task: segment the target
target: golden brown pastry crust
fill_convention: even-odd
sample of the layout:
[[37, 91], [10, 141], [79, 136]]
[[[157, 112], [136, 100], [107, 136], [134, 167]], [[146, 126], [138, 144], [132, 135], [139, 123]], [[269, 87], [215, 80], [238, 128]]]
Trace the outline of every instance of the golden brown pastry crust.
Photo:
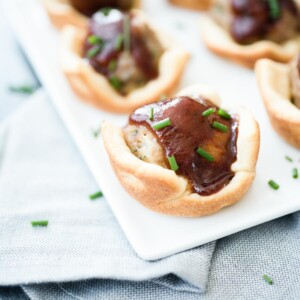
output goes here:
[[271, 41], [267, 41], [265, 40], [254, 43], [250, 45], [241, 45], [235, 42], [227, 31], [210, 18], [208, 17], [204, 17], [201, 24], [201, 31], [203, 39], [207, 47], [213, 52], [225, 58], [232, 60], [249, 68], [253, 68], [256, 61], [262, 58], [268, 58], [280, 62], [288, 62], [298, 53], [300, 45], [300, 35], [293, 39], [287, 41], [281, 44], [277, 44]]
[[[189, 56], [187, 52], [170, 40], [170, 37], [154, 30], [160, 42], [165, 50], [160, 59], [159, 66], [159, 77], [150, 81], [143, 87], [137, 89], [124, 96], [120, 95], [111, 85], [105, 76], [95, 71], [81, 56], [83, 41], [86, 35], [86, 28], [85, 30], [74, 27], [66, 26], [62, 31], [61, 41], [62, 40], [61, 62], [63, 70], [70, 84], [75, 92], [82, 100], [102, 109], [117, 113], [129, 113], [135, 109], [145, 104], [157, 101], [164, 95], [168, 95], [172, 93], [177, 86], [183, 72]], [[134, 12], [142, 14], [139, 10]]]
[[292, 91], [290, 79], [290, 66], [287, 64], [282, 64], [266, 59], [262, 59], [257, 62], [255, 66], [255, 70], [259, 87], [264, 103], [272, 125], [275, 130], [282, 138], [295, 147], [300, 148], [300, 110], [291, 102], [292, 96]]
[[[105, 121], [102, 126], [102, 135], [104, 144], [115, 172], [121, 183], [127, 192], [145, 206], [155, 211], [172, 215], [194, 217], [212, 214], [218, 211], [223, 207], [233, 204], [241, 199], [250, 187], [255, 175], [255, 169], [260, 143], [259, 129], [258, 125], [251, 115], [247, 110], [240, 108], [237, 112], [239, 119], [239, 134], [237, 140], [237, 160], [232, 166], [232, 171], [236, 173], [228, 185], [218, 192], [209, 196], [201, 196], [195, 193], [191, 193], [188, 188], [188, 182], [184, 177], [176, 175], [174, 171], [164, 168], [160, 166], [142, 161], [133, 154], [127, 145], [124, 138], [124, 133], [122, 129]], [[183, 90], [178, 95], [194, 97], [201, 95], [219, 105], [219, 100], [215, 92], [206, 87], [196, 85]]]
[[176, 5], [190, 9], [201, 10], [206, 10], [210, 7], [212, 0], [169, 0], [169, 2], [175, 5]]
[[[71, 6], [69, 0], [41, 0], [45, 7], [49, 17], [53, 25], [59, 29], [62, 29], [65, 25], [70, 25], [85, 29], [88, 22], [88, 18], [84, 15], [79, 12]], [[134, 8], [140, 8], [140, 0], [134, 0]]]

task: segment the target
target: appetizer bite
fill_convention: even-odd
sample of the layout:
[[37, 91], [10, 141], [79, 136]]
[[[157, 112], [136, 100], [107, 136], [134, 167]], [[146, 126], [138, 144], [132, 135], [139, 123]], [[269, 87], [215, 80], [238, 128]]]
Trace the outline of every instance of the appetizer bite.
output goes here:
[[212, 1], [213, 0], [169, 0], [169, 2], [175, 5], [177, 5], [185, 8], [197, 10], [204, 10], [208, 9]]
[[124, 12], [114, 9], [105, 12], [99, 11], [91, 17], [88, 27], [81, 30], [75, 27], [65, 27], [62, 32], [62, 48], [61, 59], [63, 70], [72, 87], [82, 100], [86, 101], [100, 108], [117, 113], [127, 113], [144, 104], [152, 102], [158, 99], [163, 95], [168, 95], [177, 85], [183, 71], [188, 58], [188, 53], [176, 45], [169, 37], [154, 29], [141, 11], [135, 10]]
[[300, 148], [300, 68], [300, 53], [288, 64], [282, 64], [266, 59], [259, 60], [256, 64], [255, 69], [258, 83], [263, 100], [272, 125], [276, 132], [286, 141], [295, 147]]
[[258, 125], [249, 112], [243, 108], [239, 108], [232, 114], [220, 108], [220, 100], [215, 92], [206, 87], [197, 85], [189, 87], [183, 90], [175, 97], [140, 107], [130, 115], [128, 124], [124, 128], [120, 128], [108, 122], [102, 123], [102, 135], [104, 144], [115, 172], [121, 183], [127, 192], [145, 206], [155, 211], [172, 215], [193, 217], [212, 214], [224, 207], [233, 204], [241, 199], [250, 187], [255, 175], [255, 169], [260, 142]]
[[300, 43], [300, 17], [299, 2], [292, 0], [215, 0], [212, 6], [210, 16], [204, 18], [201, 30], [204, 41], [209, 49], [219, 55], [237, 62], [245, 66], [252, 68], [257, 60], [261, 58], [268, 58], [280, 62], [287, 62], [293, 58], [299, 49]]
[[85, 29], [87, 26], [89, 16], [90, 17], [99, 10], [103, 9], [104, 11], [110, 8], [117, 8], [121, 10], [129, 10], [133, 8], [138, 8], [140, 0], [42, 0], [45, 6], [50, 19], [54, 26], [60, 29], [67, 25], [71, 25]]

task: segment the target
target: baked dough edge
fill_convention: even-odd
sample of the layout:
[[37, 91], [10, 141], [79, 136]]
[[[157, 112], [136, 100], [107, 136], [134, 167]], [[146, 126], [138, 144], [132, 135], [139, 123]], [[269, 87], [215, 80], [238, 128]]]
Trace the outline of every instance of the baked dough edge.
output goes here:
[[212, 0], [169, 0], [169, 2], [175, 5], [190, 9], [199, 10], [207, 10], [210, 6], [212, 2]]
[[[70, 5], [67, 1], [57, 0], [41, 0], [43, 4], [52, 23], [56, 28], [61, 30], [64, 26], [69, 25], [75, 26], [80, 28], [85, 29], [88, 23], [88, 18], [84, 15], [79, 12]], [[140, 8], [140, 0], [134, 0], [134, 4], [133, 8]]]
[[[235, 175], [228, 185], [218, 192], [209, 196], [203, 196], [187, 191], [188, 183], [186, 179], [178, 175], [173, 171], [160, 166], [142, 161], [133, 154], [131, 152], [125, 141], [122, 129], [105, 121], [102, 125], [102, 138], [112, 166], [121, 184], [128, 193], [146, 207], [158, 212], [173, 215], [189, 217], [195, 217], [213, 214], [222, 208], [233, 204], [240, 200], [249, 189], [255, 176], [255, 169], [260, 143], [260, 136], [258, 124], [247, 110], [243, 108], [239, 108], [237, 114], [239, 117], [239, 132], [237, 140], [237, 161], [232, 164], [232, 169], [235, 173]], [[177, 94], [192, 97], [201, 95], [209, 99], [217, 105], [220, 106], [220, 101], [215, 91], [205, 86], [195, 85], [182, 90]]]
[[255, 66], [255, 71], [260, 92], [267, 112], [271, 123], [275, 131], [287, 142], [295, 147], [300, 148], [300, 110], [291, 102], [292, 94], [290, 75], [290, 65], [278, 63], [268, 59], [262, 59], [257, 62]]
[[211, 51], [223, 57], [236, 62], [248, 68], [253, 68], [257, 59], [267, 58], [284, 63], [290, 60], [298, 53], [300, 45], [300, 35], [281, 44], [274, 43], [274, 42], [265, 40], [254, 43], [250, 45], [241, 45], [235, 42], [227, 31], [215, 22], [211, 17], [203, 16], [201, 24], [201, 34], [205, 44]]
[[129, 113], [141, 106], [158, 100], [163, 96], [167, 96], [174, 92], [180, 80], [185, 68], [185, 66], [189, 58], [189, 54], [174, 41], [170, 36], [158, 31], [152, 26], [143, 12], [136, 10], [134, 11], [144, 18], [150, 28], [154, 31], [165, 50], [159, 62], [159, 76], [155, 79], [150, 81], [143, 87], [137, 89], [125, 96], [120, 95], [111, 85], [105, 76], [95, 71], [81, 56], [83, 39], [85, 38], [86, 30], [70, 26], [66, 26], [62, 31], [61, 38], [61, 48], [60, 59], [62, 68], [72, 88], [75, 92], [82, 100], [99, 108], [108, 111], [116, 113]]

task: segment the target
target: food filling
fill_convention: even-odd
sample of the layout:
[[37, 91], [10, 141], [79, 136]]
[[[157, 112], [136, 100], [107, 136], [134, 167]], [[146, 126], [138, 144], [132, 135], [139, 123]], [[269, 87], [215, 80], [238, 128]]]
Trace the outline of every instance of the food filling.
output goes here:
[[83, 55], [95, 70], [107, 77], [110, 83], [120, 94], [125, 95], [138, 88], [143, 86], [149, 81], [158, 77], [159, 73], [158, 67], [160, 58], [164, 50], [155, 34], [144, 21], [142, 17], [132, 12], [121, 12], [120, 10], [112, 9], [108, 11], [104, 10], [100, 11], [93, 15], [90, 21], [88, 34], [84, 44]]
[[300, 52], [291, 63], [291, 71], [290, 73], [292, 89], [292, 99], [295, 105], [299, 108], [300, 108]]
[[187, 97], [177, 97], [167, 100], [144, 106], [136, 110], [129, 118], [129, 125], [125, 127], [124, 132], [126, 142], [134, 155], [147, 162], [155, 163], [164, 167], [169, 168], [188, 179], [191, 192], [197, 193], [201, 195], [210, 195], [217, 192], [227, 185], [234, 176], [231, 166], [236, 160], [237, 156], [237, 149], [238, 121], [236, 117], [230, 115], [225, 111], [218, 108], [208, 100], [201, 97], [194, 99]]
[[217, 23], [226, 28], [237, 43], [244, 44], [249, 44], [261, 40], [269, 40], [280, 43], [292, 38], [299, 34], [300, 28], [300, 15], [299, 8], [294, 0], [216, 0], [212, 9], [212, 16]]
[[132, 8], [133, 6], [133, 0], [70, 0], [71, 5], [78, 11], [83, 14], [89, 17], [91, 16], [99, 10], [103, 8], [111, 7], [112, 8], [117, 8], [123, 10], [128, 10]]

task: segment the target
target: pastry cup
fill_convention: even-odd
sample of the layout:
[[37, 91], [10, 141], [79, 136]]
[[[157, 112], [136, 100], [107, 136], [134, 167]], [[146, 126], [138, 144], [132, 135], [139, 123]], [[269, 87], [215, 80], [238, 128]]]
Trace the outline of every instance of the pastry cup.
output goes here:
[[263, 58], [268, 58], [278, 62], [282, 62], [284, 63], [289, 61], [298, 53], [300, 45], [300, 35], [281, 44], [278, 44], [271, 41], [264, 40], [248, 45], [241, 45], [235, 42], [228, 32], [211, 18], [209, 17], [203, 17], [201, 25], [201, 33], [206, 46], [213, 52], [225, 58], [232, 60], [249, 68], [253, 68], [257, 60]]
[[[113, 168], [119, 180], [127, 192], [145, 206], [155, 211], [172, 215], [192, 217], [207, 215], [217, 212], [222, 208], [233, 204], [240, 200], [248, 190], [255, 176], [255, 168], [259, 149], [260, 139], [259, 129], [258, 125], [250, 113], [243, 108], [239, 108], [236, 112], [239, 117], [239, 132], [237, 140], [237, 160], [232, 164], [231, 168], [235, 175], [228, 185], [219, 191], [209, 196], [201, 196], [189, 190], [187, 179], [178, 175], [173, 171], [158, 165], [146, 162], [136, 157], [131, 151], [125, 142], [124, 133], [122, 129], [108, 122], [103, 122], [102, 127], [102, 137]], [[210, 100], [219, 107], [220, 101], [216, 93], [212, 90], [204, 86], [197, 85], [191, 86], [179, 92], [178, 95], [196, 97], [200, 95]]]
[[300, 111], [292, 102], [292, 91], [290, 79], [290, 66], [287, 64], [282, 64], [266, 59], [262, 59], [257, 62], [255, 66], [255, 70], [261, 95], [272, 125], [276, 132], [287, 142], [295, 147], [300, 148]]
[[[88, 18], [84, 15], [79, 12], [71, 6], [69, 0], [42, 0], [52, 24], [59, 29], [62, 29], [65, 25], [70, 25], [85, 29], [88, 23]], [[140, 5], [140, 0], [134, 0], [133, 8], [138, 8]]]
[[176, 5], [190, 9], [201, 10], [206, 10], [209, 8], [212, 1], [213, 0], [169, 0], [169, 2], [175, 5]]
[[[62, 41], [61, 62], [63, 70], [72, 88], [81, 99], [101, 109], [117, 113], [129, 113], [139, 106], [159, 100], [162, 95], [168, 95], [175, 90], [183, 72], [189, 56], [187, 52], [173, 42], [168, 35], [163, 34], [152, 28], [156, 34], [160, 42], [165, 50], [159, 62], [159, 75], [156, 79], [149, 81], [146, 85], [131, 92], [125, 96], [120, 95], [111, 85], [105, 76], [95, 71], [86, 60], [82, 58], [82, 46], [87, 31], [87, 27], [85, 30], [74, 27], [67, 26], [62, 31]], [[144, 15], [139, 10], [135, 12]]]

